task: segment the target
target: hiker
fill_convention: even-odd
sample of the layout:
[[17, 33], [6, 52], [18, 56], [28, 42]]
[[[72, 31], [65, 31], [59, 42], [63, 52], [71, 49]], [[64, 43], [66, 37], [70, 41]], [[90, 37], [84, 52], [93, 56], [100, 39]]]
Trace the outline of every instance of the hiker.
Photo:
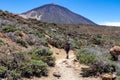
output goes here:
[[68, 53], [69, 53], [70, 48], [70, 44], [67, 40], [65, 47], [66, 55], [66, 59], [70, 58], [69, 57]]

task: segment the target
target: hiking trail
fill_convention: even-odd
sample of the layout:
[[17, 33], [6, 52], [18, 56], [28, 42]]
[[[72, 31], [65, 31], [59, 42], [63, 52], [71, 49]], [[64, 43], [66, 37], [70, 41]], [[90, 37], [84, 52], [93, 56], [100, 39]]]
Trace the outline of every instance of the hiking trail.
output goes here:
[[[76, 58], [73, 51], [71, 50], [70, 49], [69, 55], [69, 59], [64, 59], [66, 58], [66, 54], [64, 50], [65, 49], [59, 49], [54, 47], [50, 45], [49, 44], [50, 49], [53, 53], [53, 56], [57, 57], [56, 58], [56, 63], [55, 67], [53, 67], [49, 69], [50, 71], [49, 72], [49, 76], [48, 77], [44, 77], [31, 79], [32, 80], [101, 80], [98, 78], [93, 77], [89, 77], [85, 78], [81, 76], [83, 75], [80, 75], [81, 71], [81, 68], [84, 68], [89, 67], [82, 64], [78, 64], [80, 63], [77, 61], [76, 62]], [[59, 73], [61, 77], [58, 78], [54, 76], [53, 75], [54, 72], [59, 72]]]

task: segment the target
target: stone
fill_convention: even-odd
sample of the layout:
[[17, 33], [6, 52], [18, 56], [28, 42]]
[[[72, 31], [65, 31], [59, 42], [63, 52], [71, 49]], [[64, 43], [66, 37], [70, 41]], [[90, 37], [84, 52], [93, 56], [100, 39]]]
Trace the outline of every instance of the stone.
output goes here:
[[53, 72], [53, 76], [57, 77], [59, 79], [61, 76], [60, 72]]

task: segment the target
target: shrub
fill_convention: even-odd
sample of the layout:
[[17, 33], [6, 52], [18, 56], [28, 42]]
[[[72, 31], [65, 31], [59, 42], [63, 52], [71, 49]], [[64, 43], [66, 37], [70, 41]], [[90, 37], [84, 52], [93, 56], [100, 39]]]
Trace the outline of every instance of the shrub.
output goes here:
[[92, 36], [92, 37], [90, 41], [91, 42], [96, 45], [104, 45], [104, 41], [105, 42], [102, 36], [100, 35], [96, 35]]
[[35, 60], [41, 60], [46, 63], [50, 66], [54, 66], [55, 64], [55, 59], [56, 58], [52, 57], [52, 52], [48, 50], [44, 49], [36, 48], [31, 52], [30, 51], [31, 58]]
[[114, 80], [120, 80], [120, 76], [119, 76]]
[[105, 53], [103, 54], [102, 52], [98, 52], [100, 51], [96, 49], [96, 50], [89, 48], [90, 49], [86, 48], [84, 49], [78, 50], [77, 55], [78, 60], [79, 58], [79, 62], [90, 66], [89, 68], [85, 69], [83, 69], [83, 75], [86, 76], [94, 76], [98, 74], [96, 73], [101, 73], [99, 74], [106, 73], [111, 73], [116, 71], [116, 63], [115, 62], [110, 60], [110, 56]]
[[0, 66], [5, 66], [6, 64], [7, 59], [6, 61], [6, 55], [5, 54], [1, 54], [0, 52]]
[[37, 60], [32, 60], [31, 62], [33, 70], [33, 75], [40, 77], [42, 75], [46, 76], [48, 72], [47, 68], [47, 64], [40, 60], [39, 61]]
[[36, 49], [32, 50], [32, 52], [28, 54], [27, 53], [19, 52], [13, 53], [8, 56], [6, 57], [8, 58], [4, 58], [7, 56], [4, 54], [0, 54], [0, 78], [7, 78], [9, 80], [17, 80], [21, 78], [22, 77], [27, 77], [36, 76], [38, 77], [43, 76], [47, 76], [48, 72], [48, 65], [51, 66], [53, 66], [55, 63], [55, 61], [53, 57], [52, 56], [52, 52], [46, 49], [34, 48]]
[[4, 60], [4, 57], [0, 57], [0, 65], [3, 65], [1, 66], [0, 67], [0, 77], [3, 78], [7, 78], [9, 80], [17, 80], [21, 78], [22, 77], [27, 77], [36, 76], [38, 77], [43, 76], [47, 76], [48, 72], [47, 66], [48, 67], [47, 63], [42, 61], [43, 60], [38, 59], [40, 60], [31, 59], [31, 56], [25, 53], [20, 52], [18, 53], [13, 53], [9, 56], [6, 58], [5, 57], [4, 63], [1, 59], [3, 58]]
[[0, 76], [1, 78], [5, 78], [5, 73], [6, 75], [7, 68], [3, 66], [0, 66]]
[[96, 72], [94, 72], [89, 68], [82, 68], [82, 73], [80, 74], [84, 77], [88, 77], [91, 76], [96, 75]]
[[50, 66], [54, 66], [55, 64], [55, 58], [51, 56], [43, 56], [39, 58], [41, 59], [41, 60], [46, 63]]
[[118, 76], [120, 76], [120, 70], [118, 70], [117, 73]]
[[5, 44], [1, 39], [0, 42], [0, 46], [5, 45]]
[[47, 64], [40, 60], [31, 60], [31, 62], [27, 64], [26, 64], [21, 68], [22, 72], [22, 76], [28, 77], [35, 76], [39, 77], [42, 76], [46, 76], [48, 74], [47, 65]]
[[48, 39], [48, 42], [53, 46], [59, 48], [64, 48], [64, 46], [65, 42], [61, 40], [59, 39], [61, 38], [57, 39], [59, 38], [54, 38], [52, 39]]
[[36, 44], [37, 46], [42, 45], [48, 47], [48, 42], [46, 38], [43, 37], [38, 39], [40, 40], [36, 42], [38, 43]]
[[20, 30], [16, 30], [18, 31], [15, 31], [16, 35], [17, 35], [21, 37], [23, 36], [22, 32]]
[[33, 54], [41, 56], [51, 56], [52, 54], [52, 52], [46, 49], [42, 49], [37, 47], [38, 48], [34, 48], [30, 53], [31, 54]]
[[82, 75], [86, 77], [92, 76], [96, 76], [99, 72], [99, 74], [108, 73], [110, 73], [115, 72], [114, 68], [115, 70], [115, 65], [105, 64], [101, 61], [98, 61], [96, 62], [91, 65], [90, 64], [90, 68], [83, 68], [82, 71], [83, 72]]
[[33, 55], [34, 54], [42, 56], [51, 56], [52, 54], [53, 53], [49, 50], [37, 48], [36, 47], [33, 51]]
[[34, 75], [33, 74], [32, 72], [33, 72], [32, 68], [31, 64], [32, 65], [30, 62], [29, 63], [23, 64], [20, 69], [21, 69], [21, 74], [22, 72], [21, 76], [23, 77], [27, 77], [29, 78]]
[[7, 78], [9, 80], [17, 80], [21, 78], [21, 74], [17, 72], [15, 71], [17, 70], [11, 70], [13, 71], [8, 71]]
[[111, 73], [116, 71], [115, 68], [115, 64], [107, 63], [105, 63], [101, 61], [99, 61], [95, 62], [95, 63], [91, 65], [91, 69], [92, 71], [97, 73], [98, 71], [100, 74], [105, 73]]
[[16, 42], [22, 45], [22, 46], [27, 48], [27, 42], [25, 42], [25, 41], [21, 39], [17, 39], [17, 41]]
[[27, 36], [26, 40], [29, 45], [33, 45], [37, 42], [38, 38], [33, 34], [28, 34], [28, 38]]
[[97, 61], [97, 56], [93, 54], [87, 53], [83, 51], [78, 51], [77, 55], [77, 59], [78, 58], [80, 63], [90, 65], [88, 64], [92, 64]]
[[88, 64], [86, 65], [91, 64], [95, 62], [96, 62], [96, 56], [92, 54], [87, 53], [83, 53], [79, 55], [79, 62], [84, 64]]
[[36, 35], [40, 38], [44, 37], [44, 34], [40, 32], [36, 32], [35, 35]]
[[28, 31], [29, 34], [33, 34], [39, 37], [40, 38], [44, 37], [44, 34], [36, 30], [31, 29], [29, 30]]
[[37, 32], [32, 29], [28, 30], [28, 33], [31, 34], [35, 34], [35, 32]]
[[71, 47], [74, 49], [78, 49], [86, 45], [86, 44], [85, 40], [80, 40], [74, 39], [76, 40], [72, 40], [71, 43]]
[[7, 32], [15, 32], [17, 29], [11, 26], [3, 26], [2, 29], [2, 31]]
[[[25, 64], [30, 62], [30, 58], [26, 53], [20, 52], [19, 53], [15, 53], [11, 56], [13, 56], [12, 60], [13, 59], [11, 62], [12, 63], [8, 63], [10, 64], [8, 65], [10, 70], [11, 69], [19, 68]], [[11, 64], [12, 64], [12, 65], [11, 66]]]

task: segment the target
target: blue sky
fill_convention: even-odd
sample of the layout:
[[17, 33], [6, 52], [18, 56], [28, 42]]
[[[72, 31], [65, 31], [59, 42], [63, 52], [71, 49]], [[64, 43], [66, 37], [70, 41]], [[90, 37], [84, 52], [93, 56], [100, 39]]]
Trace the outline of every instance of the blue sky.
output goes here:
[[49, 4], [54, 2], [55, 3], [59, 5], [63, 6], [74, 12], [83, 16], [89, 19], [98, 24], [104, 24], [108, 25], [111, 24], [116, 25], [120, 25], [120, 0], [0, 0], [0, 9], [9, 11], [10, 12], [15, 13], [19, 14], [17, 13], [22, 13], [34, 8], [41, 6], [45, 4]]

